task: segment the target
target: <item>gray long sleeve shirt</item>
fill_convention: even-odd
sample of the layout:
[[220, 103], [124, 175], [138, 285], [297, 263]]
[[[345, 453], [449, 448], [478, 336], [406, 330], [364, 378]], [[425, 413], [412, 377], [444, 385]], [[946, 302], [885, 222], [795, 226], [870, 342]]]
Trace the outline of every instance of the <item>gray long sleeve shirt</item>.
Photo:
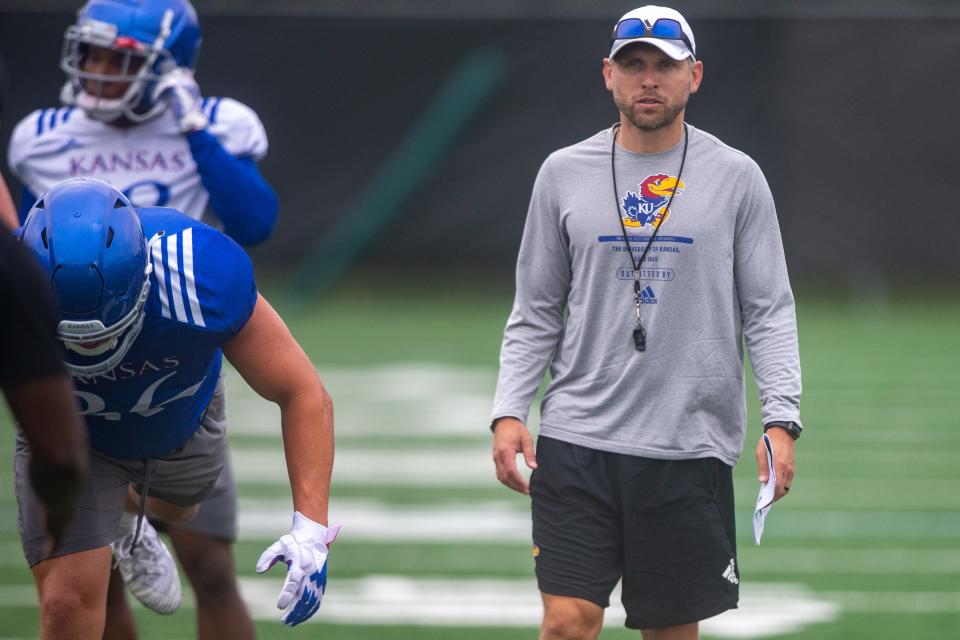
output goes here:
[[631, 339], [635, 323], [633, 268], [616, 215], [624, 218], [635, 257], [639, 258], [676, 181], [684, 142], [663, 153], [638, 154], [616, 147], [617, 202], [610, 174], [611, 130], [605, 130], [580, 143], [553, 153], [544, 163], [535, 183], [518, 259], [515, 302], [504, 333], [493, 418], [512, 416], [524, 420], [548, 364], [552, 380], [541, 404], [541, 435], [596, 449], [662, 459], [717, 457], [732, 466], [742, 449], [746, 426], [743, 345], [744, 338], [760, 393], [763, 423], [782, 420], [799, 422], [800, 372], [794, 305], [772, 196], [761, 170], [751, 158], [689, 125], [689, 147], [680, 187], [641, 268], [642, 316], [647, 333], [646, 352], [637, 352]]

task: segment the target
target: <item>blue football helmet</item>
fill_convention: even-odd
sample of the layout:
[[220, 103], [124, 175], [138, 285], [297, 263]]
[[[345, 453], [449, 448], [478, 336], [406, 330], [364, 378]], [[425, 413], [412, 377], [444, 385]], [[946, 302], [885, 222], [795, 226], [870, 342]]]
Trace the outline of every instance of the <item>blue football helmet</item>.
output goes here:
[[[158, 114], [164, 107], [151, 99], [152, 88], [163, 73], [175, 67], [195, 68], [201, 42], [201, 31], [195, 10], [188, 0], [89, 0], [78, 12], [77, 22], [66, 29], [60, 67], [69, 77], [61, 92], [61, 100], [65, 105], [81, 107], [90, 117], [103, 121], [111, 121], [123, 116], [135, 122], [147, 120]], [[108, 74], [84, 70], [84, 62], [92, 47], [106, 49], [119, 55], [120, 73]], [[126, 92], [118, 99], [103, 96], [103, 83], [127, 83]]]
[[22, 230], [21, 242], [37, 256], [49, 276], [60, 305], [58, 336], [66, 348], [66, 367], [72, 375], [90, 376], [108, 372], [118, 365], [141, 331], [151, 284], [152, 264], [139, 217], [127, 198], [107, 183], [95, 179], [79, 178], [62, 182], [40, 197], [28, 214]]

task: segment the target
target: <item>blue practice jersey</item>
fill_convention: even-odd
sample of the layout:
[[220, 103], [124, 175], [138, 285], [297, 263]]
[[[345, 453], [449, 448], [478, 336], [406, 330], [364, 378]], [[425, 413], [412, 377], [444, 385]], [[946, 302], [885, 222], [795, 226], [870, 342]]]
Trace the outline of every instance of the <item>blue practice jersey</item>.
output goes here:
[[73, 376], [93, 448], [117, 458], [142, 458], [160, 456], [181, 446], [195, 431], [214, 392], [221, 369], [221, 346], [243, 327], [253, 312], [257, 297], [251, 262], [243, 249], [227, 236], [171, 208], [144, 208], [139, 210], [145, 236], [151, 239], [151, 284], [143, 329], [120, 364], [108, 373], [89, 377]]

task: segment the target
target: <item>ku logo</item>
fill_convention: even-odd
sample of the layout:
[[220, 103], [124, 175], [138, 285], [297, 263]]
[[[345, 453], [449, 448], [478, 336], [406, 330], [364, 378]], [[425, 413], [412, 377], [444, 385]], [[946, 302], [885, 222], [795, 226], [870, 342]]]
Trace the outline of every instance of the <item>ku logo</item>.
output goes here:
[[665, 174], [655, 174], [647, 177], [638, 184], [639, 192], [628, 191], [622, 200], [622, 218], [625, 227], [635, 229], [656, 229], [667, 218], [668, 214], [666, 207], [672, 194], [681, 195], [685, 188], [683, 181]]

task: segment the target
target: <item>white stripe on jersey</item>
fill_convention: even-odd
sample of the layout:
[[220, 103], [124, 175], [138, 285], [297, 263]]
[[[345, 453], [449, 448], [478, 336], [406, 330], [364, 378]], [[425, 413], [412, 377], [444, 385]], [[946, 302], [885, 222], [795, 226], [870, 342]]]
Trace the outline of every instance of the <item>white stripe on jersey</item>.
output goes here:
[[187, 292], [191, 311], [195, 324], [202, 327], [205, 327], [196, 291], [193, 264], [192, 227], [189, 227], [182, 232], [183, 242], [183, 253], [182, 260]]
[[177, 319], [182, 322], [188, 322], [186, 314], [184, 302], [180, 284], [176, 235], [167, 236], [166, 243], [172, 295]]
[[164, 318], [171, 318], [169, 303], [166, 287], [165, 271], [163, 265], [162, 242], [155, 242], [152, 247], [152, 255], [154, 272], [158, 286], [158, 294], [161, 305], [161, 313]]

